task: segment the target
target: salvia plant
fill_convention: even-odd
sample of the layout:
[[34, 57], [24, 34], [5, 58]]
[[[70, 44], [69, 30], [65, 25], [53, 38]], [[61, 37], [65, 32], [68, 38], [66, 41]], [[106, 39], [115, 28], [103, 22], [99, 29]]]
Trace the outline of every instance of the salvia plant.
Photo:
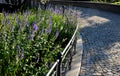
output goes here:
[[57, 57], [58, 52], [62, 52], [62, 51], [65, 47], [70, 39], [74, 31], [75, 27], [75, 22], [73, 21], [76, 14], [68, 9], [69, 11], [63, 14], [63, 8], [61, 7], [56, 7], [54, 8], [47, 7], [47, 10], [41, 10], [40, 6], [38, 9], [39, 10], [27, 10], [21, 13], [22, 12], [14, 13], [5, 13], [7, 12], [0, 13], [0, 76], [45, 76], [45, 75], [51, 67], [56, 59]]

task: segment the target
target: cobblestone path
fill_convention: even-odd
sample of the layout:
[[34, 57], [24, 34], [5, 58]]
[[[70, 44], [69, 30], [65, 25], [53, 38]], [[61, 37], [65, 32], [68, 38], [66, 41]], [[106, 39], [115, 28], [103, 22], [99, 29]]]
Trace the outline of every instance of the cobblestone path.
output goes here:
[[82, 27], [80, 32], [82, 36], [83, 40], [83, 48], [82, 61], [79, 76], [120, 76], [120, 15], [115, 14], [98, 10], [86, 8], [77, 8], [80, 14], [80, 23], [81, 27]]

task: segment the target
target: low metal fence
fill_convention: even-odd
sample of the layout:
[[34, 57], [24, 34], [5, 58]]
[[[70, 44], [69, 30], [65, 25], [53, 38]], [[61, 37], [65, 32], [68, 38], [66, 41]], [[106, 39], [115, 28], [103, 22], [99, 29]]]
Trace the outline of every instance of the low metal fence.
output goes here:
[[52, 67], [46, 75], [47, 76], [65, 76], [66, 72], [71, 69], [72, 56], [76, 53], [76, 49], [77, 35], [78, 26], [77, 25], [73, 35], [71, 39], [63, 51], [64, 52], [59, 52], [58, 55], [58, 57], [56, 61], [53, 65]]
[[[75, 25], [75, 30], [73, 34], [73, 35], [70, 40], [66, 46], [63, 51], [58, 53], [57, 59], [49, 71], [46, 75], [47, 76], [65, 76], [66, 72], [71, 69], [72, 56], [76, 53], [76, 48], [77, 36], [77, 32], [78, 28], [77, 24], [75, 24], [76, 26]], [[66, 8], [68, 6], [61, 5], [63, 6], [59, 5], [58, 6], [62, 7], [62, 13], [65, 14], [65, 11], [69, 10]], [[54, 9], [56, 5], [52, 4], [50, 4], [52, 7]], [[49, 4], [45, 4], [48, 6], [49, 6]], [[76, 21], [78, 20], [74, 20]], [[74, 22], [76, 23], [78, 22]]]

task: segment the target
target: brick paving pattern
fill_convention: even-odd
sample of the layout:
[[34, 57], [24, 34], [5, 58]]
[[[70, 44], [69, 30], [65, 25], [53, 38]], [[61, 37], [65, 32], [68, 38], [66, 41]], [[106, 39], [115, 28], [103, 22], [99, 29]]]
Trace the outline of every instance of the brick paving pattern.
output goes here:
[[77, 8], [78, 12], [79, 10], [80, 19], [79, 17], [81, 27], [81, 31], [80, 32], [82, 36], [83, 40], [83, 50], [81, 66], [79, 76], [120, 76], [120, 15], [115, 14], [98, 10], [86, 8]]

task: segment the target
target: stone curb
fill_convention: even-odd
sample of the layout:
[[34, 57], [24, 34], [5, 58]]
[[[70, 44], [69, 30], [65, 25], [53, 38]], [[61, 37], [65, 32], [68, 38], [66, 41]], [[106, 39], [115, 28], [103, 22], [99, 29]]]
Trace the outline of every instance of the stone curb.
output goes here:
[[78, 76], [79, 74], [80, 69], [81, 65], [82, 55], [83, 51], [82, 38], [80, 35], [78, 38], [76, 48], [77, 48], [76, 52], [77, 51], [75, 55], [74, 54], [71, 66], [71, 70], [69, 70], [66, 74], [66, 76]]

